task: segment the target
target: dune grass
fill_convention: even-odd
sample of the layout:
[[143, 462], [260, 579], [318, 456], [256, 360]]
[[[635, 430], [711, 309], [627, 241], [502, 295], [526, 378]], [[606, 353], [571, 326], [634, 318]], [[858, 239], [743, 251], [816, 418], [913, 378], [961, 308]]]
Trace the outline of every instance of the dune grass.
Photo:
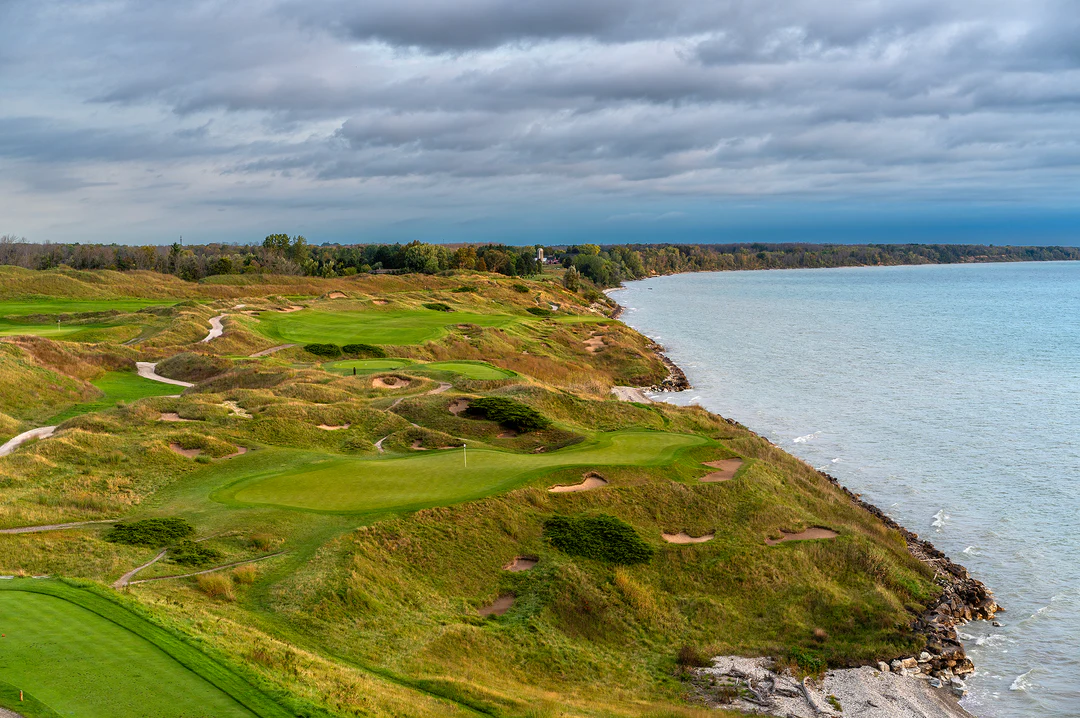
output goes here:
[[104, 376], [90, 382], [103, 393], [101, 397], [92, 401], [77, 404], [51, 418], [50, 423], [57, 423], [76, 416], [103, 410], [113, 407], [119, 402], [130, 402], [146, 397], [178, 394], [183, 388], [143, 378], [132, 372], [107, 372]]
[[361, 512], [399, 510], [455, 503], [518, 486], [528, 478], [560, 467], [606, 465], [655, 465], [671, 462], [680, 449], [707, 444], [708, 440], [697, 436], [656, 432], [627, 431], [600, 435], [596, 441], [551, 453], [517, 454], [487, 449], [433, 451], [401, 458], [373, 459], [331, 458], [306, 455], [284, 470], [279, 461], [268, 467], [238, 461], [225, 470], [234, 477], [232, 485], [214, 496], [221, 501], [332, 512]]
[[8, 684], [26, 690], [59, 715], [75, 715], [87, 718], [160, 718], [203, 715], [227, 717], [282, 716], [289, 715], [264, 695], [207, 656], [119, 606], [97, 596], [60, 583], [25, 580], [6, 581], [0, 588], [0, 629], [5, 635], [0, 653], [0, 671]]
[[505, 327], [519, 319], [507, 314], [478, 314], [466, 312], [437, 312], [426, 310], [395, 309], [391, 310], [337, 311], [305, 310], [291, 313], [263, 312], [255, 329], [270, 339], [283, 342], [306, 343], [330, 342], [341, 345], [354, 343], [408, 345], [439, 338], [447, 331], [447, 327], [458, 324], [473, 324], [486, 327]]

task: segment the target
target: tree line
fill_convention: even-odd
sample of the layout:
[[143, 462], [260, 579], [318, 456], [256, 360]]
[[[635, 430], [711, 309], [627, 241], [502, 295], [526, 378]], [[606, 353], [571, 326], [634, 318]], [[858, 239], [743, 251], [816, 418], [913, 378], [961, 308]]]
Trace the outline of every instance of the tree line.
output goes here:
[[177, 276], [190, 281], [223, 274], [268, 273], [331, 277], [370, 273], [435, 273], [458, 269], [496, 272], [509, 276], [532, 276], [543, 270], [536, 251], [543, 248], [544, 256], [565, 268], [564, 282], [574, 290], [585, 280], [601, 287], [617, 286], [621, 281], [661, 274], [707, 271], [1023, 261], [1080, 260], [1080, 248], [934, 244], [874, 244], [860, 245], [784, 243], [780, 244], [748, 243], [690, 245], [674, 244], [526, 246], [495, 244], [446, 245], [411, 242], [407, 244], [310, 244], [301, 235], [271, 234], [260, 243], [244, 244], [165, 245], [71, 244], [33, 243], [11, 235], [0, 236], [0, 264], [36, 269], [67, 267], [78, 269], [148, 270]]

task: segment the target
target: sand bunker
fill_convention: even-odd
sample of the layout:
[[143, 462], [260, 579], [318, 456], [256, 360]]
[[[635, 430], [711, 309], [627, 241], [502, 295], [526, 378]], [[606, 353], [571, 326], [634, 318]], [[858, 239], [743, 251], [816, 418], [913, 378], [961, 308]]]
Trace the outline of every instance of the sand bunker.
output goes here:
[[176, 453], [189, 458], [193, 458], [197, 456], [201, 453], [202, 449], [184, 449], [179, 443], [171, 442], [169, 448]]
[[384, 377], [373, 377], [372, 384], [374, 388], [385, 389], [401, 389], [406, 387], [409, 385], [409, 381], [393, 376], [388, 376]]
[[245, 447], [238, 446], [236, 451], [230, 454], [221, 458], [229, 459], [246, 454], [249, 450]]
[[288, 313], [300, 311], [304, 309], [304, 306], [294, 305], [290, 305], [290, 306], [283, 308], [278, 309], [277, 311], [283, 313]]
[[343, 292], [335, 291], [336, 292], [331, 292], [328, 296], [329, 299], [337, 299], [346, 298], [346, 296]]
[[325, 431], [330, 431], [346, 429], [350, 428], [351, 424], [347, 423], [342, 425], [336, 425], [320, 424], [316, 427]]
[[735, 458], [708, 462], [704, 462], [703, 466], [719, 469], [698, 479], [702, 482], [722, 482], [732, 479], [737, 471], [744, 462], [742, 459]]
[[518, 435], [517, 432], [510, 430], [499, 433], [496, 438], [503, 438], [503, 439], [516, 437]]
[[597, 473], [593, 472], [589, 472], [583, 476], [583, 482], [572, 485], [558, 485], [550, 488], [548, 492], [555, 493], [565, 493], [586, 491], [606, 486], [609, 482]]
[[693, 544], [706, 542], [714, 538], [715, 534], [711, 533], [696, 537], [691, 536], [685, 532], [680, 532], [676, 534], [661, 533], [662, 537], [666, 542], [676, 544]]
[[794, 533], [782, 532], [783, 536], [779, 539], [766, 538], [767, 545], [776, 545], [786, 541], [795, 541], [819, 539], [833, 539], [837, 537], [837, 533], [829, 529], [821, 527], [812, 527], [798, 533]]
[[170, 422], [188, 422], [193, 420], [181, 418], [176, 412], [162, 412], [159, 418], [159, 421]]
[[372, 301], [376, 305], [380, 305], [380, 306], [389, 304], [389, 300], [381, 299], [376, 299]]
[[509, 563], [503, 566], [503, 569], [512, 572], [521, 572], [529, 570], [536, 566], [539, 560], [537, 557], [527, 556], [517, 556]]
[[232, 414], [245, 418], [253, 418], [252, 415], [239, 406], [238, 402], [233, 400], [224, 400], [221, 404], [222, 407], [229, 409]]
[[504, 615], [513, 604], [515, 599], [514, 594], [506, 594], [498, 597], [494, 602], [487, 606], [480, 608], [478, 612], [480, 616], [484, 617], [494, 615], [499, 616]]
[[457, 416], [466, 411], [469, 406], [469, 400], [465, 399], [457, 399], [450, 403], [448, 408], [449, 412], [456, 416]]
[[595, 353], [605, 346], [602, 336], [590, 335], [590, 338], [584, 341], [583, 343], [589, 353]]

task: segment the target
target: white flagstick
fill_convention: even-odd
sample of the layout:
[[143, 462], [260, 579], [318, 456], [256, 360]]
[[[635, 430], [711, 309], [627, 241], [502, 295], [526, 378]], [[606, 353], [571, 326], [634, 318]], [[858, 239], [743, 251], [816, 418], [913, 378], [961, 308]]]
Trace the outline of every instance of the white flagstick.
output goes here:
[[467, 444], [463, 444], [463, 452], [464, 464], [467, 468]]

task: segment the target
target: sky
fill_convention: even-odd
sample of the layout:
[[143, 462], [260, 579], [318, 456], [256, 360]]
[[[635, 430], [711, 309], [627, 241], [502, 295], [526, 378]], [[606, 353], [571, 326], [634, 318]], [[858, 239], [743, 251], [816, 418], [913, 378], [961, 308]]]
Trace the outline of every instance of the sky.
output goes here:
[[1080, 17], [1075, 0], [237, 0], [227, 2], [0, 0], [0, 231], [33, 241], [150, 243], [255, 242], [271, 232], [302, 233], [312, 242], [501, 241], [512, 243], [800, 241], [1080, 244]]

